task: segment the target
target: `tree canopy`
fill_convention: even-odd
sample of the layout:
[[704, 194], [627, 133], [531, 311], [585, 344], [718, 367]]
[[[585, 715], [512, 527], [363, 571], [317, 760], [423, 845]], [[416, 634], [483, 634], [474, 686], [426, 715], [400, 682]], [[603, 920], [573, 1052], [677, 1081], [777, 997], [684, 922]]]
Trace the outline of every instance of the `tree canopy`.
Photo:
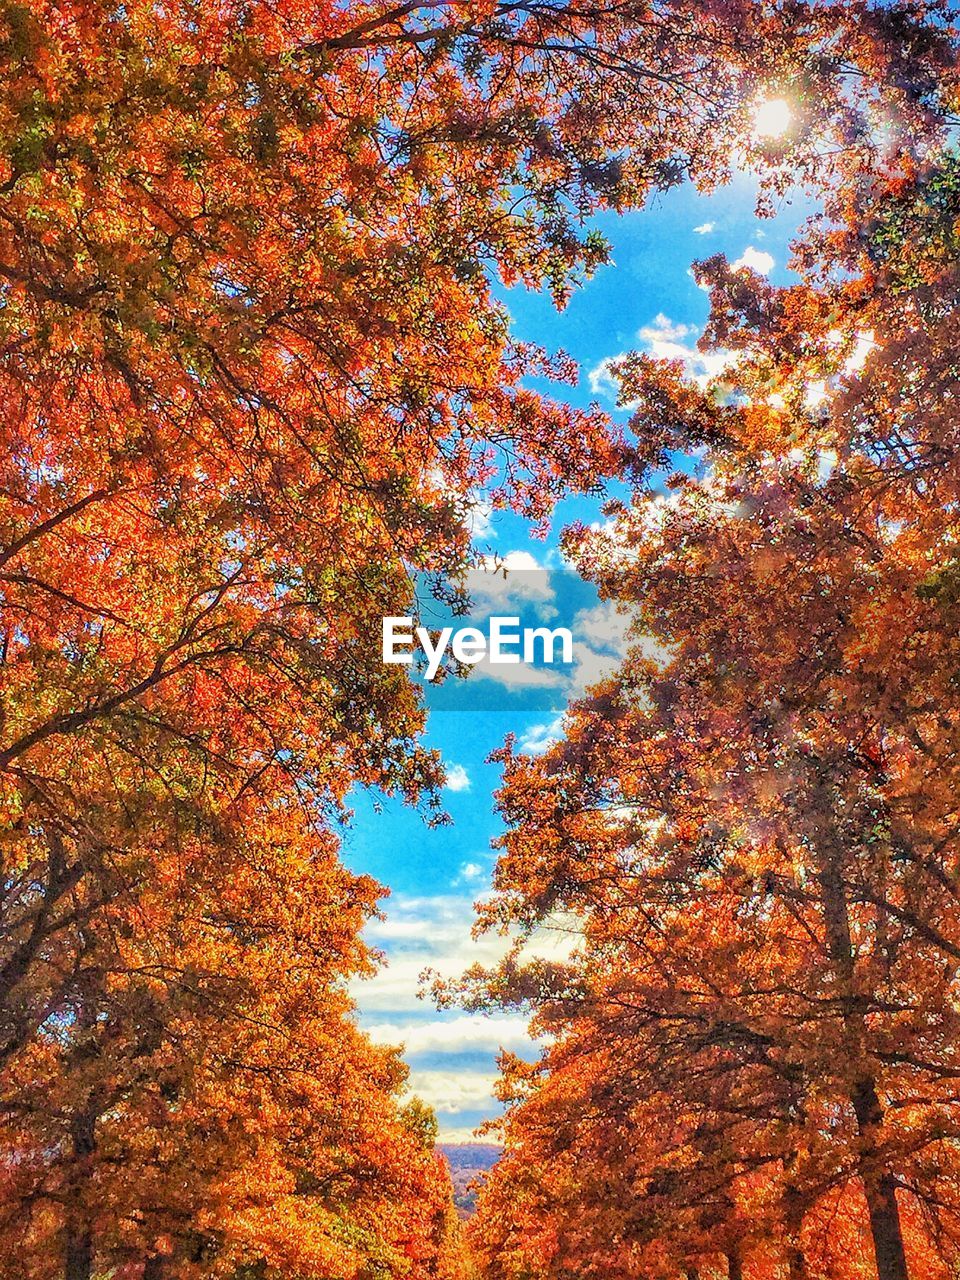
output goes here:
[[[648, 1241], [648, 1201], [617, 1188], [637, 1248], [691, 1266], [775, 1247], [760, 1226], [780, 1213], [797, 1267], [836, 1214], [857, 1240], [865, 1197], [884, 1279], [900, 1275], [899, 1192], [912, 1248], [945, 1250], [952, 1239], [952, 724], [952, 409], [954, 31], [944, 6], [741, 2], [321, 4], [314, 3], [0, 3], [0, 848], [1, 1275], [39, 1280], [455, 1276], [462, 1266], [448, 1190], [424, 1114], [400, 1103], [404, 1066], [357, 1030], [346, 984], [374, 962], [360, 935], [382, 891], [340, 864], [336, 825], [352, 786], [371, 782], [434, 808], [441, 763], [420, 745], [424, 704], [406, 676], [378, 662], [379, 619], [410, 604], [412, 568], [454, 587], [470, 561], [470, 515], [481, 494], [542, 521], [560, 496], [622, 472], [637, 478], [637, 508], [616, 516], [628, 563], [584, 543], [584, 567], [640, 600], [671, 654], [666, 668], [634, 655], [617, 681], [574, 713], [569, 744], [540, 764], [510, 763], [504, 801], [518, 854], [500, 869], [503, 908], [528, 919], [558, 904], [589, 915], [584, 886], [601, 878], [588, 967], [563, 979], [578, 1010], [555, 1052], [610, 1067], [579, 1082], [616, 1091], [626, 1110], [617, 1131], [675, 1213]], [[710, 338], [741, 350], [734, 398], [703, 392], [641, 359], [624, 368], [624, 395], [640, 404], [631, 434], [530, 388], [530, 378], [571, 379], [571, 361], [514, 340], [495, 284], [548, 288], [559, 304], [608, 254], [587, 219], [688, 179], [704, 187], [727, 180], [739, 154], [763, 167], [765, 200], [799, 177], [822, 191], [830, 221], [804, 241], [805, 284], [779, 293], [714, 261], [702, 267], [716, 294]], [[708, 446], [712, 465], [651, 520], [645, 477], [664, 450]], [[636, 1115], [609, 1046], [625, 1036], [638, 1073], [647, 1036], [664, 1109], [676, 1107], [675, 1135], [655, 1124], [648, 1078], [638, 1074]], [[804, 110], [795, 137], [771, 147], [749, 133], [756, 103], [773, 91], [793, 94]], [[567, 1147], [571, 1179], [541, 1217], [546, 1231], [565, 1202], [591, 1241], [595, 1165]], [[879, 350], [814, 413], [803, 398], [813, 377], [832, 379], [865, 333]], [[687, 949], [715, 936], [708, 993]], [[675, 1010], [666, 1042], [643, 1019], [657, 1001]], [[775, 989], [760, 1009], [746, 973], [763, 967]], [[640, 1022], [611, 1021], [624, 982]], [[562, 1132], [597, 1141], [573, 1114]]]
[[[568, 964], [524, 966], [512, 957], [497, 974], [472, 974], [471, 1000], [529, 1003], [548, 1042], [536, 1065], [505, 1061], [506, 1156], [482, 1197], [473, 1244], [490, 1275], [658, 1275], [948, 1277], [957, 1267], [957, 889], [956, 376], [956, 153], [949, 138], [922, 136], [875, 166], [845, 160], [824, 191], [824, 210], [795, 245], [799, 284], [780, 288], [717, 257], [694, 268], [712, 300], [704, 347], [725, 353], [725, 369], [704, 388], [676, 366], [633, 355], [619, 365], [623, 403], [633, 406], [632, 502], [611, 505], [604, 530], [571, 530], [568, 545], [586, 574], [633, 613], [633, 641], [619, 671], [568, 712], [563, 740], [539, 759], [504, 751], [503, 848], [481, 926], [529, 929], [559, 918], [580, 940]], [[654, 484], [678, 452], [703, 458]]]

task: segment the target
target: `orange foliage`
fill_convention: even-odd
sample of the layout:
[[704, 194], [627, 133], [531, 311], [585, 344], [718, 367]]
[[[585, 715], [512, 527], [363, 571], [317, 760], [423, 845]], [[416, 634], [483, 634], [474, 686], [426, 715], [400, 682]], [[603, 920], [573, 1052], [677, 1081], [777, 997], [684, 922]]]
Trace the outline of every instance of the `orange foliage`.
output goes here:
[[[774, 80], [806, 94], [808, 135], [772, 157], [764, 199], [833, 144], [843, 160], [884, 158], [862, 123], [889, 108], [930, 139], [952, 103], [951, 35], [935, 7], [850, 5], [839, 27], [828, 5], [770, 7], [742, 0], [403, 4], [3, 0], [0, 12], [0, 650], [2, 662], [0, 972], [0, 1275], [20, 1278], [303, 1277], [452, 1276], [459, 1266], [445, 1177], [397, 1096], [405, 1074], [394, 1052], [373, 1046], [355, 1029], [346, 983], [371, 965], [358, 934], [380, 891], [339, 864], [334, 827], [352, 785], [372, 782], [432, 805], [440, 763], [418, 746], [423, 704], [404, 676], [378, 662], [379, 617], [409, 609], [411, 565], [455, 582], [469, 561], [469, 514], [480, 486], [539, 521], [569, 487], [591, 488], [624, 460], [622, 441], [597, 412], [580, 413], [528, 389], [525, 378], [569, 379], [572, 363], [513, 341], [490, 280], [549, 288], [560, 303], [607, 250], [580, 222], [597, 207], [624, 208], [689, 176], [704, 187], [726, 177], [758, 96]], [[703, 837], [701, 809], [678, 806], [677, 849], [691, 859]], [[704, 440], [734, 438], [748, 415], [701, 412]], [[812, 991], [829, 980], [789, 958], [784, 969]], [[865, 115], [849, 103], [850, 74], [860, 75]], [[925, 951], [909, 962], [930, 982], [936, 965]], [[649, 392], [668, 402], [683, 393], [671, 378]], [[743, 956], [732, 938], [722, 961], [735, 975]], [[673, 742], [656, 747], [673, 768], [685, 765]], [[883, 645], [865, 648], [864, 664], [884, 665]], [[863, 619], [881, 597], [858, 596]]]
[[[960, 1076], [960, 826], [957, 821], [959, 424], [956, 407], [958, 164], [950, 147], [909, 134], [891, 113], [888, 154], [868, 173], [859, 157], [840, 159], [825, 198], [831, 221], [814, 221], [796, 248], [802, 283], [780, 289], [715, 257], [697, 268], [713, 304], [704, 346], [729, 350], [731, 363], [706, 389], [684, 381], [681, 370], [637, 355], [620, 362], [623, 402], [634, 405], [633, 503], [612, 507], [607, 531], [572, 531], [568, 545], [585, 572], [634, 613], [633, 643], [618, 672], [570, 710], [563, 741], [537, 760], [505, 752], [500, 806], [508, 828], [482, 924], [527, 932], [558, 916], [582, 939], [569, 963], [525, 963], [517, 951], [498, 972], [467, 977], [472, 1002], [528, 1002], [548, 1042], [534, 1067], [505, 1062], [505, 1157], [481, 1196], [471, 1246], [488, 1276], [774, 1276], [946, 1280], [960, 1264], [957, 1080]], [[705, 450], [701, 470], [649, 483], [673, 451]], [[953, 84], [956, 55], [939, 84]]]

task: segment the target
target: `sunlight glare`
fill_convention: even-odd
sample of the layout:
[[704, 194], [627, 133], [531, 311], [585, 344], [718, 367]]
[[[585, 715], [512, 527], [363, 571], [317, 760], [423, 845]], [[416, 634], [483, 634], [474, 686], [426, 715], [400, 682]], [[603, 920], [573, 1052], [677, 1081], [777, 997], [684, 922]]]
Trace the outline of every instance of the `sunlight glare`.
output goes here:
[[754, 137], [759, 138], [774, 138], [782, 136], [790, 126], [793, 117], [789, 103], [784, 98], [775, 98], [761, 101], [754, 110]]

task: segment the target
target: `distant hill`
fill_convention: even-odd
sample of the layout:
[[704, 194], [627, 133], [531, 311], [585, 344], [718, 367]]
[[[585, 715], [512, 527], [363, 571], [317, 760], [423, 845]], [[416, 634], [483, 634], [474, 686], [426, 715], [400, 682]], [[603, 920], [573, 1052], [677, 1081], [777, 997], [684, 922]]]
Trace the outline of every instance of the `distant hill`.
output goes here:
[[439, 1143], [437, 1149], [442, 1152], [450, 1168], [456, 1206], [461, 1217], [468, 1217], [474, 1212], [475, 1206], [476, 1187], [472, 1185], [483, 1180], [501, 1154], [501, 1148], [495, 1144], [475, 1143]]

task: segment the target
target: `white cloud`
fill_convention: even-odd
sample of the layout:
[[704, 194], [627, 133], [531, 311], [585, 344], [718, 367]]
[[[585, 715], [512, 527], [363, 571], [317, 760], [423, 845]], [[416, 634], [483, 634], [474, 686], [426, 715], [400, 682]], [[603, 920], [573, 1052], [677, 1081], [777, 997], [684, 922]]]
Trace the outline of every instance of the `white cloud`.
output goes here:
[[749, 269], [763, 276], [768, 275], [775, 265], [772, 255], [764, 250], [759, 250], [749, 245], [740, 257], [730, 264], [733, 270]]
[[[386, 954], [386, 963], [375, 977], [354, 982], [350, 987], [363, 1015], [389, 1013], [391, 1022], [403, 1015], [414, 1018], [422, 1017], [425, 1006], [421, 998], [423, 972], [428, 969], [448, 978], [457, 976], [475, 962], [489, 967], [498, 963], [509, 949], [510, 940], [493, 933], [472, 938], [475, 898], [453, 893], [418, 897], [398, 895], [388, 900], [385, 919], [371, 921], [365, 930], [366, 940]], [[524, 947], [524, 955], [558, 958], [568, 954], [579, 933], [569, 920], [556, 919], [534, 933]], [[491, 1042], [496, 1045], [496, 1036], [491, 1034]]]
[[699, 235], [706, 235], [712, 233], [715, 228], [715, 223], [711, 221], [707, 221], [695, 227], [694, 232]]
[[[575, 665], [571, 680], [570, 696], [577, 697], [582, 695], [586, 689], [613, 674], [619, 665], [626, 651], [628, 629], [630, 620], [627, 615], [619, 611], [614, 601], [603, 601], [588, 609], [581, 610], [575, 615], [572, 626], [574, 638], [574, 655]], [[548, 740], [541, 749], [546, 750], [549, 745]]]
[[[661, 312], [650, 322], [639, 329], [636, 336], [646, 353], [658, 359], [677, 360], [683, 364], [688, 375], [703, 383], [720, 371], [730, 359], [726, 354], [704, 354], [697, 350], [695, 341], [698, 331], [694, 325], [677, 322]], [[625, 359], [628, 353], [622, 352], [603, 360], [587, 374], [592, 393], [616, 400], [619, 386], [612, 367]], [[630, 408], [635, 407], [629, 402], [623, 407]]]
[[[403, 1046], [406, 1056], [413, 1059], [408, 1089], [447, 1116], [441, 1133], [448, 1142], [466, 1138], [471, 1132], [464, 1112], [491, 1114], [498, 1110], [493, 1094], [495, 1055], [502, 1047], [532, 1059], [540, 1051], [528, 1034], [524, 1017], [516, 1013], [498, 1013], [487, 1016], [459, 1011], [437, 1012], [428, 1000], [418, 998], [426, 968], [447, 977], [458, 977], [472, 963], [494, 966], [508, 950], [511, 940], [494, 934], [472, 939], [473, 900], [460, 894], [412, 897], [398, 895], [388, 901], [386, 919], [372, 921], [365, 932], [370, 943], [386, 952], [386, 967], [373, 979], [352, 984], [352, 992], [359, 1005], [361, 1025], [376, 1042]], [[576, 918], [558, 915], [541, 928], [523, 945], [523, 957], [563, 961], [583, 937]], [[453, 1055], [488, 1055], [489, 1069], [465, 1068]]]
[[579, 611], [574, 618], [574, 632], [578, 637], [582, 637], [599, 647], [612, 650], [619, 655], [625, 654], [629, 627], [632, 620], [628, 613], [618, 608], [616, 601], [605, 600], [590, 608]]
[[[457, 1113], [470, 1110], [491, 1113], [495, 1108], [492, 1088], [495, 1077], [494, 1058], [501, 1047], [532, 1056], [537, 1051], [526, 1031], [526, 1020], [518, 1014], [483, 1015], [433, 1010], [430, 999], [421, 999], [423, 973], [427, 969], [455, 978], [470, 964], [496, 965], [509, 944], [498, 935], [472, 940], [473, 899], [459, 894], [417, 897], [398, 895], [388, 901], [386, 919], [372, 921], [365, 932], [370, 943], [386, 952], [386, 963], [375, 978], [352, 984], [352, 992], [359, 1005], [361, 1025], [376, 1042], [403, 1046], [407, 1057], [423, 1056], [412, 1069], [408, 1089], [439, 1110], [452, 1115], [452, 1127], [444, 1126], [444, 1137], [454, 1141], [459, 1131], [470, 1132]], [[488, 1054], [490, 1065], [486, 1070], [466, 1069], [448, 1056], [465, 1053]]]
[[518, 742], [518, 747], [521, 752], [534, 756], [543, 754], [562, 737], [563, 717], [562, 713], [549, 723], [533, 725], [520, 736]]
[[[422, 1009], [422, 1003], [418, 1001], [417, 994], [421, 987], [421, 979], [424, 971], [436, 957], [423, 954], [404, 958], [392, 957], [374, 977], [351, 984], [351, 992], [363, 1014], [395, 1015], [398, 1011]], [[447, 976], [454, 976], [452, 969]]]
[[588, 382], [592, 393], [615, 401], [618, 395], [619, 385], [612, 371], [613, 366], [624, 359], [628, 353], [622, 352], [606, 358], [588, 372]]
[[530, 552], [523, 550], [510, 550], [504, 556], [496, 557], [485, 557], [484, 566], [487, 572], [499, 574], [501, 570], [514, 571], [526, 570], [535, 571], [541, 570], [542, 566]]
[[863, 368], [870, 354], [877, 346], [873, 332], [858, 333], [854, 347], [844, 363], [842, 372], [846, 374], [859, 373]]
[[366, 1025], [364, 1030], [376, 1041], [386, 1044], [403, 1044], [406, 1055], [430, 1053], [456, 1053], [478, 1051], [488, 1051], [495, 1053], [502, 1048], [518, 1052], [530, 1052], [531, 1043], [525, 1019], [517, 1014], [487, 1017], [480, 1014], [462, 1014], [445, 1019], [437, 1018], [427, 1020], [404, 1022], [391, 1019]]
[[470, 572], [467, 579], [467, 588], [472, 604], [471, 615], [477, 619], [507, 612], [518, 604], [543, 606], [554, 599], [555, 593], [551, 583], [549, 571], [528, 551], [512, 550], [501, 557], [484, 557], [481, 567]]
[[495, 1135], [485, 1134], [478, 1135], [476, 1128], [457, 1126], [450, 1126], [440, 1123], [439, 1139], [440, 1143], [456, 1144], [485, 1143], [494, 1143], [498, 1140]]
[[812, 412], [822, 407], [829, 397], [829, 393], [826, 382], [822, 380], [811, 380], [806, 385], [803, 398], [804, 407]]
[[[832, 377], [817, 379], [808, 379], [804, 385], [802, 401], [804, 409], [812, 414], [823, 411], [839, 387], [841, 378], [859, 374], [863, 369], [870, 355], [878, 346], [872, 331], [864, 331], [856, 334], [852, 349], [842, 362], [837, 372]], [[840, 330], [834, 330], [827, 334], [827, 346], [835, 348], [845, 342], [845, 336]], [[779, 402], [775, 407], [782, 407], [782, 397], [778, 397]], [[774, 397], [769, 397], [769, 403], [774, 404]]]
[[660, 349], [669, 347], [685, 338], [697, 333], [695, 326], [673, 321], [661, 311], [651, 323], [640, 328], [637, 335], [654, 355], [658, 354]]
[[450, 1070], [418, 1069], [411, 1070], [408, 1089], [439, 1111], [454, 1112], [470, 1109], [489, 1108], [494, 1105], [493, 1088], [497, 1076], [495, 1071], [465, 1070], [459, 1068]]
[[351, 990], [363, 1014], [388, 1014], [394, 1018], [404, 1014], [414, 1017], [422, 1017], [425, 1006], [421, 997], [423, 972], [429, 968], [446, 977], [454, 977], [473, 963], [496, 964], [505, 951], [503, 938], [487, 935], [475, 941], [471, 936], [474, 914], [475, 894], [464, 892], [420, 896], [394, 895], [386, 903], [384, 919], [370, 921], [364, 932], [367, 941], [386, 955], [385, 964], [374, 977], [351, 983]]
[[465, 767], [459, 764], [446, 765], [446, 780], [445, 785], [448, 790], [455, 792], [461, 792], [470, 790], [471, 782]]
[[461, 959], [471, 947], [470, 934], [473, 912], [473, 899], [463, 895], [447, 894], [415, 896], [397, 894], [387, 900], [384, 919], [371, 921], [364, 934], [375, 945], [414, 951], [424, 956], [449, 950], [457, 950]]
[[487, 655], [474, 664], [472, 671], [476, 676], [492, 680], [508, 689], [543, 688], [559, 688], [565, 684], [565, 677], [560, 670], [543, 667], [535, 667], [524, 662], [514, 663], [492, 663]]
[[477, 541], [496, 537], [496, 532], [492, 524], [492, 503], [480, 497], [473, 497], [467, 510], [466, 523], [472, 540]]
[[538, 959], [556, 962], [567, 961], [583, 939], [582, 925], [579, 919], [571, 913], [557, 913], [547, 918], [524, 942], [521, 955], [525, 959]]
[[[496, 538], [496, 532], [492, 527], [492, 503], [478, 488], [467, 495], [460, 508], [462, 518], [472, 539]], [[429, 500], [435, 500], [439, 497], [447, 497], [450, 493], [452, 486], [444, 466], [432, 464], [425, 467], [421, 475], [421, 483]]]
[[485, 870], [482, 864], [475, 862], [466, 862], [461, 866], [458, 877], [458, 881], [475, 882], [482, 880], [485, 874]]
[[825, 484], [831, 477], [838, 464], [839, 456], [835, 450], [825, 449], [818, 452], [817, 458], [818, 462], [817, 475], [818, 483]]
[[586, 645], [580, 644], [575, 646], [575, 656], [576, 666], [573, 681], [572, 696], [579, 697], [589, 688], [613, 675], [620, 664], [620, 658], [615, 654], [596, 650]]

